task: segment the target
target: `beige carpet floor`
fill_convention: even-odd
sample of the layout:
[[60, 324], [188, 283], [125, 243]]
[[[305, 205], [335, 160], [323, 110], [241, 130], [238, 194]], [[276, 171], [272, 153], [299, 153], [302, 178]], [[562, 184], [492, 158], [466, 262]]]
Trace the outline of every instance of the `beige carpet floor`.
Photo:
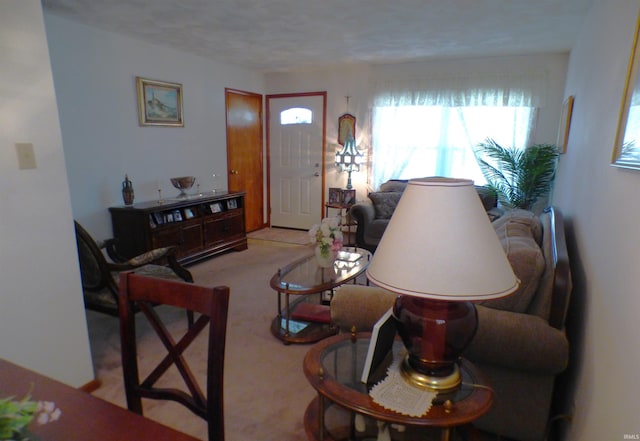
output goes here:
[[[303, 374], [302, 364], [309, 345], [284, 345], [270, 333], [270, 324], [277, 311], [277, 295], [269, 286], [269, 281], [278, 268], [312, 251], [311, 247], [288, 243], [300, 239], [300, 235], [293, 234], [285, 241], [277, 241], [268, 233], [265, 240], [250, 238], [248, 251], [228, 253], [189, 267], [196, 283], [208, 286], [227, 285], [231, 290], [225, 365], [225, 428], [227, 441], [301, 441], [307, 439], [303, 425], [303, 416], [308, 403], [317, 395]], [[126, 408], [121, 366], [118, 322], [116, 318], [87, 310], [88, 326], [96, 375], [102, 384], [93, 394]], [[207, 439], [206, 423], [178, 404], [164, 401], [143, 400], [145, 416], [203, 440]], [[145, 367], [166, 354], [142, 315], [138, 315], [137, 321], [142, 342], [140, 350], [141, 375], [145, 374]], [[206, 360], [205, 341], [202, 337], [185, 355], [195, 369], [194, 373], [204, 385]], [[161, 316], [167, 320], [171, 332], [177, 337], [186, 330], [186, 318], [184, 312], [163, 306], [157, 308]], [[181, 379], [175, 370], [169, 372], [167, 385]], [[493, 441], [500, 438], [483, 437], [481, 441]]]
[[265, 240], [279, 242], [289, 243], [303, 245], [307, 245], [309, 242], [309, 238], [308, 231], [304, 230], [300, 230], [280, 228], [265, 228], [249, 233], [247, 238], [254, 239]]

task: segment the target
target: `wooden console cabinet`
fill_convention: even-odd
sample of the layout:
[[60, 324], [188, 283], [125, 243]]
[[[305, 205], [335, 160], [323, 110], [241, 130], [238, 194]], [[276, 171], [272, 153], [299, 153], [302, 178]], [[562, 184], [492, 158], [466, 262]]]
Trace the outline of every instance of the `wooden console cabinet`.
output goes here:
[[181, 199], [177, 198], [165, 200], [161, 203], [157, 201], [142, 202], [131, 206], [122, 206], [109, 208], [117, 251], [123, 256], [130, 258], [155, 248], [169, 246], [178, 246], [178, 260], [184, 264], [192, 263], [232, 249], [241, 250], [247, 249], [244, 207], [244, 192], [217, 192]]

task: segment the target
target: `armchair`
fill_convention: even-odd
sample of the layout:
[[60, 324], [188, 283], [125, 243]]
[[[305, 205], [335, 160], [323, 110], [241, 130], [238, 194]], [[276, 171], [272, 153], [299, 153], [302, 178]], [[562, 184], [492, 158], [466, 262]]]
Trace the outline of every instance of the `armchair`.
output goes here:
[[[173, 246], [155, 249], [130, 259], [125, 259], [118, 255], [115, 249], [113, 239], [97, 242], [78, 222], [74, 221], [85, 308], [118, 317], [118, 276], [120, 272], [136, 269], [137, 273], [149, 276], [188, 282], [193, 282], [193, 278], [190, 272], [180, 265], [176, 259], [176, 250]], [[103, 251], [104, 249], [112, 262], [108, 261]]]

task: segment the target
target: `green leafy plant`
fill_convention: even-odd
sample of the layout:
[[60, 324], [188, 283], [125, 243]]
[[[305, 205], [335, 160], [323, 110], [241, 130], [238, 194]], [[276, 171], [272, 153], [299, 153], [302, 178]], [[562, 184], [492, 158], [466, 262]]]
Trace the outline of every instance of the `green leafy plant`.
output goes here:
[[26, 395], [22, 400], [14, 400], [14, 397], [0, 399], [0, 440], [23, 440], [30, 439], [24, 434], [27, 427], [36, 416], [38, 424], [45, 424], [56, 420], [60, 418], [61, 413], [60, 409], [55, 407], [55, 403], [46, 401], [30, 401], [30, 396]]
[[550, 144], [536, 144], [523, 149], [501, 146], [492, 139], [488, 139], [484, 142], [479, 144], [474, 150], [477, 161], [490, 187], [497, 192], [500, 203], [508, 208], [518, 208], [530, 210], [540, 198], [548, 196], [551, 190], [556, 174], [557, 161], [559, 154], [557, 146]]

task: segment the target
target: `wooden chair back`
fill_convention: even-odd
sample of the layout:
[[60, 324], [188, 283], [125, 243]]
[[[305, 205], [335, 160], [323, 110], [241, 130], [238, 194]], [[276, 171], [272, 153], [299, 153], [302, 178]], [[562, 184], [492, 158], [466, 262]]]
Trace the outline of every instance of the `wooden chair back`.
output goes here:
[[[132, 272], [120, 273], [119, 313], [120, 320], [122, 361], [127, 402], [129, 410], [143, 414], [141, 398], [172, 400], [182, 404], [194, 413], [207, 421], [209, 440], [224, 441], [223, 383], [224, 357], [229, 297], [229, 288], [225, 286], [209, 287], [163, 279], [147, 277]], [[167, 354], [143, 381], [139, 379], [135, 314], [136, 309], [140, 310], [147, 319], [167, 350]], [[205, 328], [209, 325], [207, 348], [208, 356], [206, 395], [202, 391], [183, 355], [185, 350]], [[187, 329], [183, 337], [176, 342], [154, 308], [154, 305], [168, 305], [188, 310], [200, 314], [194, 324]], [[187, 390], [175, 388], [159, 388], [154, 385], [174, 363], [183, 380]]]

